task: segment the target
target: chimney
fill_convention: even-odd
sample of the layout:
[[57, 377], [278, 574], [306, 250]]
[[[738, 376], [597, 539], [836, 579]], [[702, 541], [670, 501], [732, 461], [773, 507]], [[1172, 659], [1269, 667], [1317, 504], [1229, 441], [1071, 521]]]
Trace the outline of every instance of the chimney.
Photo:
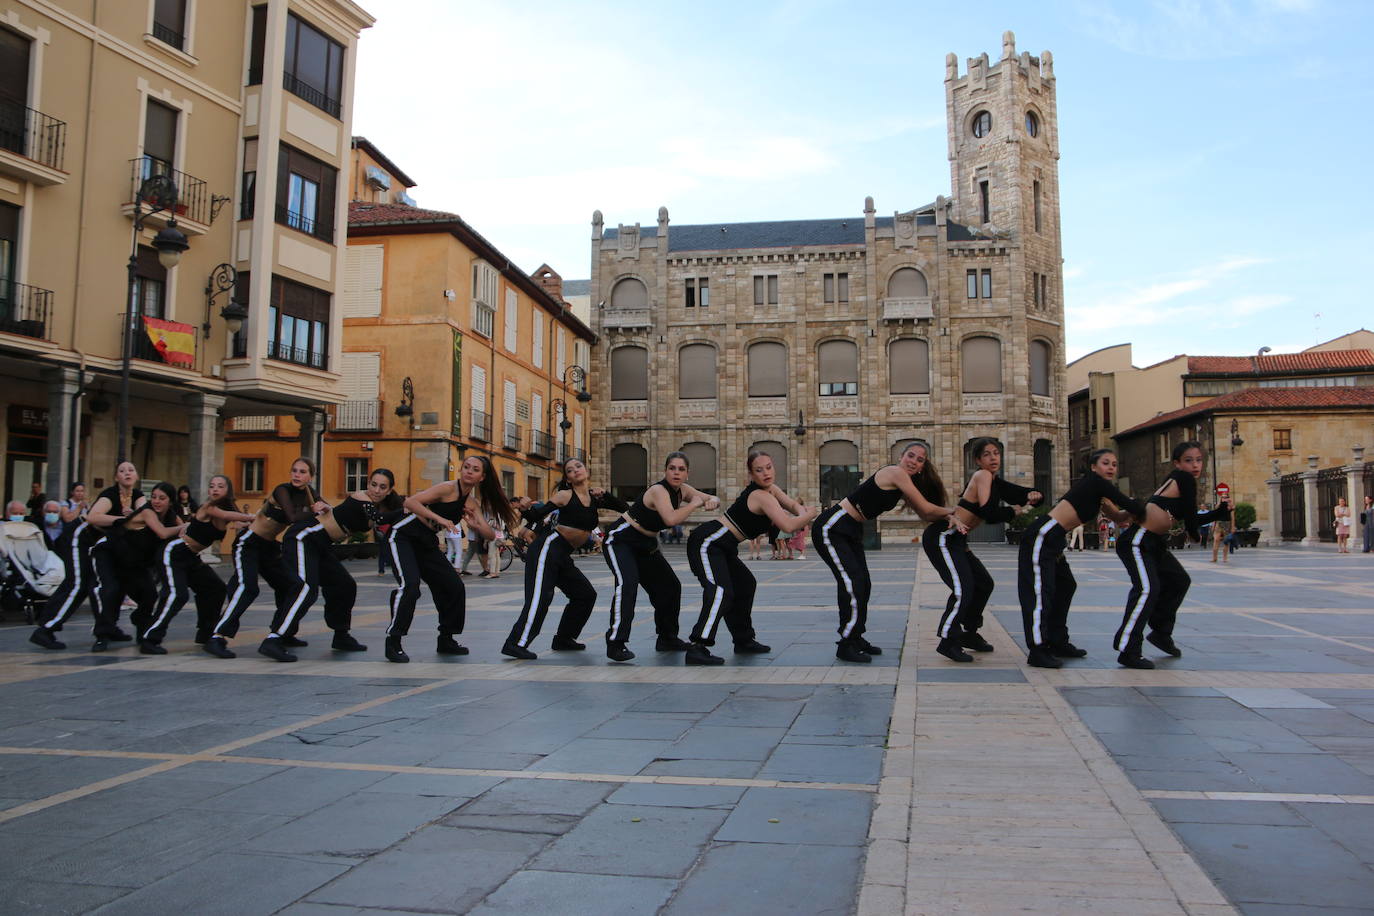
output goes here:
[[533, 273], [533, 278], [546, 293], [556, 301], [563, 302], [562, 292], [563, 282], [561, 276], [545, 263]]

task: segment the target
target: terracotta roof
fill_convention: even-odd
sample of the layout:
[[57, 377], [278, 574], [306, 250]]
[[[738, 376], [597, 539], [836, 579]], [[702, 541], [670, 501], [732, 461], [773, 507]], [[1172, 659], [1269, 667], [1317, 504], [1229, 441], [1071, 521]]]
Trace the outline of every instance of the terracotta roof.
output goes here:
[[1316, 351], [1258, 356], [1188, 356], [1188, 374], [1265, 375], [1304, 372], [1318, 372], [1348, 369], [1374, 369], [1374, 351], [1367, 349]]
[[1272, 410], [1307, 410], [1353, 408], [1374, 408], [1374, 387], [1280, 387], [1250, 388], [1213, 398], [1200, 403], [1165, 413], [1116, 434], [1115, 438], [1122, 438], [1154, 427], [1170, 425], [1180, 420], [1211, 413], [1232, 412], [1254, 412]]
[[372, 203], [361, 201], [352, 201], [349, 205], [349, 226], [417, 225], [435, 223], [451, 223], [461, 220], [457, 214], [443, 211], [424, 209], [398, 203]]

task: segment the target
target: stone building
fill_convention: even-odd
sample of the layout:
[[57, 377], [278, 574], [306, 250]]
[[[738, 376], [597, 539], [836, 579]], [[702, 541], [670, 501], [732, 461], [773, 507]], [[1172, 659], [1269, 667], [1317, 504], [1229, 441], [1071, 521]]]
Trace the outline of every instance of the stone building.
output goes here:
[[782, 487], [810, 502], [834, 502], [913, 439], [925, 440], [951, 488], [959, 486], [969, 467], [967, 444], [982, 435], [1004, 442], [1006, 476], [1051, 491], [1066, 483], [1061, 259], [1056, 94], [1051, 55], [1018, 53], [1008, 31], [999, 61], [972, 57], [961, 75], [955, 55], [947, 56], [945, 86], [952, 194], [882, 217], [869, 197], [861, 213], [829, 219], [673, 226], [664, 207], [654, 225], [605, 225], [599, 210], [592, 219], [592, 325], [598, 336], [591, 375], [595, 422], [591, 443], [594, 478], [630, 495], [652, 481], [666, 452], [683, 447], [691, 456], [693, 484], [728, 497], [744, 486], [746, 452], [756, 447], [773, 453]]

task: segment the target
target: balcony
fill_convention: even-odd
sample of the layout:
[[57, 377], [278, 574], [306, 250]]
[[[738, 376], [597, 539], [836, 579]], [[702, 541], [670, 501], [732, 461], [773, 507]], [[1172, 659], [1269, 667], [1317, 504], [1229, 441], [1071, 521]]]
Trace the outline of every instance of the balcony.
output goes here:
[[[317, 108], [326, 112], [336, 119], [340, 119], [341, 113], [341, 102], [330, 97], [324, 92], [288, 73], [283, 73], [283, 88]], [[260, 72], [257, 79], [261, 80]]]
[[511, 422], [506, 422], [504, 432], [503, 447], [508, 450], [515, 451], [519, 451], [521, 446], [522, 437], [522, 429], [519, 424]]
[[586, 453], [584, 449], [573, 447], [569, 447], [566, 442], [558, 444], [558, 464], [564, 464], [569, 460], [577, 460], [585, 464], [586, 462]]
[[330, 429], [336, 431], [366, 431], [377, 432], [382, 430], [383, 402], [377, 399], [346, 400], [331, 407]]
[[335, 228], [332, 223], [326, 224], [304, 214], [290, 209], [288, 206], [277, 204], [276, 209], [276, 222], [298, 231], [329, 244], [333, 244], [335, 235]]
[[1033, 415], [1041, 417], [1053, 419], [1056, 414], [1054, 402], [1051, 397], [1031, 394], [1031, 410]]
[[491, 416], [477, 409], [472, 409], [471, 414], [472, 419], [469, 437], [481, 441], [490, 441], [491, 429]]
[[67, 124], [35, 110], [6, 101], [0, 101], [0, 173], [7, 174], [38, 185], [53, 185], [65, 182], [67, 176], [63, 169]]
[[185, 35], [169, 26], [155, 20], [152, 29], [152, 35], [159, 41], [179, 51], [185, 51]]
[[550, 434], [539, 430], [532, 430], [530, 436], [530, 446], [527, 453], [532, 457], [550, 459], [555, 456], [554, 441]]
[[18, 283], [6, 282], [0, 284], [0, 333], [13, 334], [42, 340], [47, 338], [48, 324], [52, 315], [53, 291]]
[[882, 300], [884, 320], [925, 319], [933, 318], [933, 302], [931, 297], [904, 297], [900, 298], [889, 298]]
[[615, 329], [631, 329], [652, 327], [652, 311], [648, 308], [640, 309], [610, 309], [604, 312], [602, 319], [602, 328], [606, 330]]
[[[130, 355], [133, 359], [188, 369], [195, 365], [198, 349], [196, 328], [191, 325], [157, 319], [148, 319], [156, 324], [152, 328], [141, 315], [135, 317], [132, 329], [133, 337]], [[127, 317], [127, 313], [119, 313], [117, 321], [121, 338]], [[155, 343], [154, 334], [159, 338]]]
[[302, 365], [315, 369], [323, 370], [327, 369], [327, 356], [326, 352], [290, 346], [273, 340], [269, 340], [266, 352], [266, 358]]
[[[149, 156], [143, 156], [130, 160], [131, 180], [130, 202], [122, 206], [126, 216], [133, 217], [134, 205], [143, 183], [149, 178], [165, 175], [171, 178], [177, 193], [177, 201], [171, 212], [164, 211], [146, 218], [149, 224], [160, 227], [166, 225], [170, 218], [175, 217], [180, 228], [189, 235], [203, 235], [209, 230], [209, 196], [205, 181], [175, 169], [162, 160]], [[143, 203], [146, 207], [153, 202], [144, 199]]]

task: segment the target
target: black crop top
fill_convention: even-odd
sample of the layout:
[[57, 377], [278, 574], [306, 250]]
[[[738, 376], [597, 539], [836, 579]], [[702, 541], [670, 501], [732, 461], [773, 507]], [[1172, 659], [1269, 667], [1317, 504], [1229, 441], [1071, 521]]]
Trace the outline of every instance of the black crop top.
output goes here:
[[431, 512], [450, 522], [457, 523], [461, 522], [464, 508], [472, 491], [464, 492], [460, 484], [455, 481], [455, 488], [459, 497], [453, 501], [436, 501], [427, 505]]
[[288, 483], [284, 483], [277, 486], [273, 491], [263, 510], [266, 517], [280, 524], [292, 524], [314, 518], [315, 514], [311, 507], [315, 500], [315, 495], [309, 488], [303, 489], [295, 487]]
[[[117, 520], [105, 531], [109, 532], [114, 529], [122, 527], [129, 517], [122, 516], [123, 508], [120, 498], [120, 490], [117, 484], [103, 490], [99, 493], [96, 499], [91, 505], [103, 498], [109, 501], [111, 507], [107, 514], [115, 516]], [[143, 497], [141, 490], [133, 489], [129, 505], [132, 510]]]
[[[385, 511], [379, 504], [349, 496], [341, 503], [333, 507], [332, 514], [339, 526], [349, 533], [363, 532], [376, 525], [394, 522], [403, 514], [400, 510]], [[431, 504], [432, 510], [435, 504]]]
[[592, 496], [590, 506], [581, 502], [575, 491], [570, 491], [570, 497], [566, 506], [559, 507], [551, 499], [525, 512], [524, 521], [531, 526], [554, 511], [559, 511], [557, 526], [571, 528], [589, 532], [595, 529], [599, 524], [598, 510], [603, 509], [625, 513], [629, 508], [629, 504], [622, 499], [604, 491], [600, 496]]
[[[642, 528], [652, 533], [656, 533], [668, 527], [659, 512], [648, 507], [644, 503], [644, 494], [627, 510], [631, 519]], [[682, 495], [681, 491], [669, 485], [664, 478], [656, 484], [663, 487], [667, 492], [673, 510], [680, 508]]]
[[1149, 498], [1148, 502], [1160, 506], [1175, 519], [1182, 522], [1192, 539], [1196, 539], [1201, 525], [1206, 522], [1230, 519], [1230, 511], [1223, 505], [1207, 512], [1200, 513], [1196, 511], [1197, 501], [1197, 480], [1190, 474], [1177, 468], [1168, 475], [1160, 490], [1171, 481], [1178, 483], [1179, 497], [1165, 497], [1157, 493]]
[[216, 527], [212, 521], [206, 520], [200, 520], [193, 517], [186, 523], [184, 536], [202, 546], [209, 546], [220, 540], [223, 536], [223, 531]]
[[1145, 513], [1145, 507], [1143, 503], [1123, 493], [1110, 481], [1094, 472], [1090, 471], [1072, 485], [1059, 501], [1068, 501], [1082, 523], [1088, 523], [1100, 513], [1102, 500], [1106, 499], [1138, 518], [1142, 518]]
[[747, 540], [751, 540], [767, 532], [773, 523], [767, 517], [753, 512], [748, 508], [748, 500], [752, 493], [764, 489], [751, 482], [727, 510], [724, 515]]
[[[900, 489], [885, 490], [876, 483], [875, 475], [871, 475], [846, 497], [851, 505], [861, 513], [865, 519], [874, 519], [879, 515], [894, 508], [902, 498]], [[913, 485], [916, 479], [912, 477]]]
[[[126, 529], [123, 534], [123, 555], [126, 560], [144, 564], [157, 561], [157, 551], [170, 539], [163, 539], [154, 530], [146, 526], [138, 529]], [[166, 527], [176, 526], [180, 524], [173, 511], [166, 517], [159, 517], [150, 504], [146, 504], [129, 519], [146, 512], [151, 515]]]
[[992, 481], [988, 501], [980, 506], [965, 498], [959, 498], [958, 506], [986, 522], [992, 523], [1009, 522], [1016, 513], [1009, 506], [1000, 504], [1026, 505], [1033, 488], [1028, 488], [1013, 484], [1000, 477], [994, 477]]

